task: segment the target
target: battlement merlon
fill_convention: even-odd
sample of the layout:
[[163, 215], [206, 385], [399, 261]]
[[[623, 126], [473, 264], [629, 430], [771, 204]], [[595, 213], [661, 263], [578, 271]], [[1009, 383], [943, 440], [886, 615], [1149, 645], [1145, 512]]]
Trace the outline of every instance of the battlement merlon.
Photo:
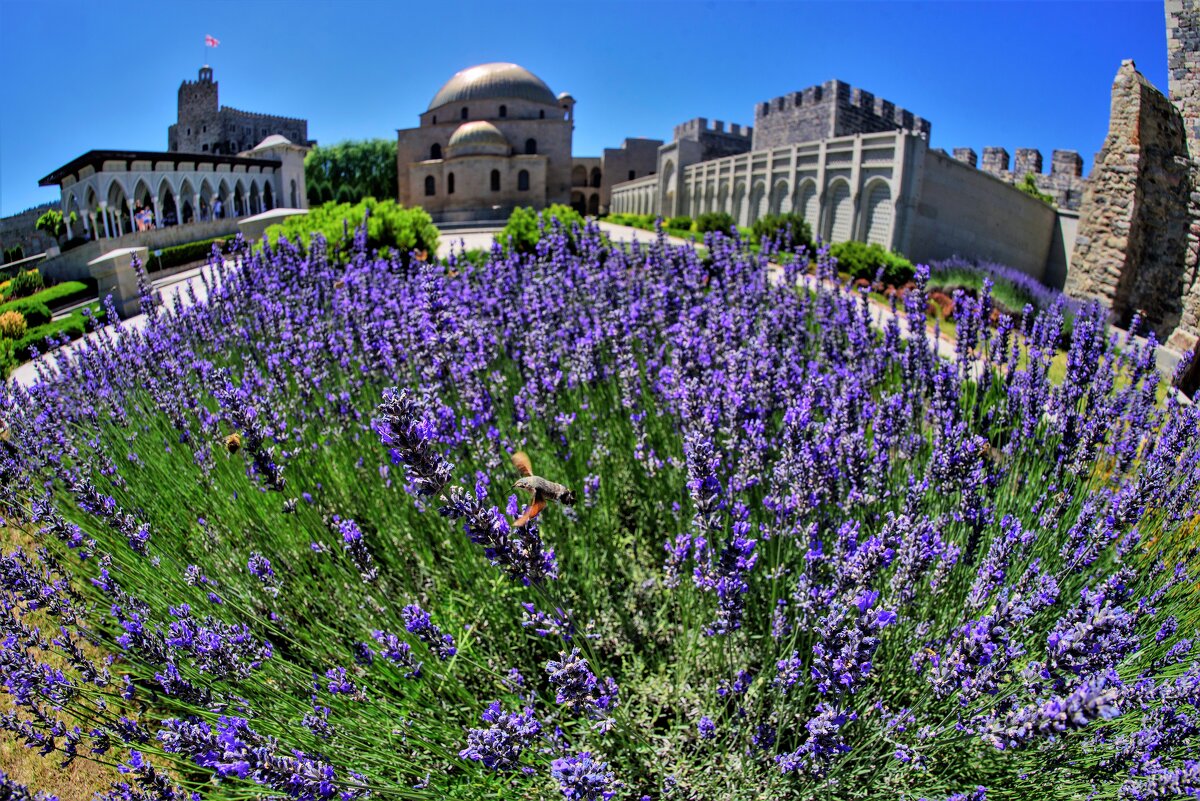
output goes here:
[[724, 137], [735, 137], [745, 139], [751, 138], [753, 131], [753, 126], [745, 126], [735, 123], [729, 123], [727, 130], [725, 121], [719, 120], [709, 120], [701, 116], [676, 125], [674, 129], [674, 139], [677, 140], [690, 138], [697, 139], [704, 134], [717, 134]]
[[231, 112], [241, 115], [248, 118], [267, 121], [279, 121], [300, 124], [307, 124], [307, 120], [300, 118], [294, 118], [278, 115], [246, 111], [227, 106], [221, 106], [219, 110]]
[[1082, 178], [1083, 166], [1083, 159], [1076, 150], [1052, 150], [1051, 169], [1051, 175], [1070, 175]]

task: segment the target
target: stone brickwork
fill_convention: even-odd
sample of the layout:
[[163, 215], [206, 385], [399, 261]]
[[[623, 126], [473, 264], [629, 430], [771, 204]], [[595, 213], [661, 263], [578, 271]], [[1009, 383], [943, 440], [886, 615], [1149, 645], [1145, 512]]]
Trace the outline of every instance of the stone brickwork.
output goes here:
[[1110, 308], [1118, 324], [1127, 325], [1136, 313], [1143, 318], [1143, 330], [1153, 330], [1163, 341], [1180, 321], [1188, 227], [1187, 211], [1191, 182], [1183, 117], [1170, 101], [1140, 74], [1131, 60], [1125, 60], [1114, 81], [1108, 135], [1096, 158], [1080, 209], [1080, 225], [1065, 291], [1076, 297], [1098, 299]]
[[168, 152], [209, 152], [221, 154], [234, 154], [251, 149], [270, 135], [281, 135], [296, 144], [310, 146], [316, 144], [308, 140], [307, 120], [250, 112], [218, 105], [218, 86], [210, 67], [206, 66], [199, 70], [198, 81], [182, 81], [178, 91], [177, 122], [168, 128]]
[[[1010, 184], [1021, 183], [1027, 174], [1032, 174], [1036, 185], [1041, 192], [1051, 195], [1057, 207], [1075, 211], [1079, 209], [1088, 180], [1082, 175], [1082, 159], [1078, 152], [1073, 150], [1054, 150], [1052, 154], [1050, 173], [1043, 173], [1043, 154], [1035, 148], [1017, 148], [1011, 171], [1009, 152], [1001, 147], [986, 147], [983, 152], [982, 170]], [[975, 152], [967, 147], [954, 150], [955, 158], [966, 163], [975, 163], [958, 157], [960, 152], [969, 153], [972, 158]]]
[[35, 228], [37, 221], [45, 212], [60, 207], [58, 202], [49, 202], [31, 208], [14, 215], [0, 219], [0, 246], [6, 249], [20, 245], [26, 257], [44, 252], [47, 248], [57, 244], [49, 234]]
[[928, 141], [931, 130], [930, 122], [888, 101], [839, 80], [831, 80], [822, 84], [756, 104], [752, 150], [759, 150], [843, 136], [899, 130], [914, 131]]
[[[1200, 186], [1200, 80], [1200, 5], [1194, 0], [1168, 0], [1165, 4], [1170, 98], [1182, 115], [1192, 165], [1191, 172], [1193, 191], [1189, 198], [1188, 210], [1190, 223], [1185, 259], [1184, 295], [1179, 326], [1170, 339], [1170, 344], [1182, 350], [1196, 349], [1200, 340], [1200, 225], [1200, 196], [1195, 189]], [[1198, 363], [1193, 383], [1200, 383], [1200, 353]]]
[[727, 125], [721, 120], [709, 120], [700, 116], [675, 126], [674, 131], [674, 141], [697, 141], [701, 146], [701, 160], [706, 161], [751, 151], [755, 129], [734, 123]]
[[953, 158], [958, 161], [972, 167], [977, 167], [977, 153], [971, 148], [955, 148], [953, 151]]

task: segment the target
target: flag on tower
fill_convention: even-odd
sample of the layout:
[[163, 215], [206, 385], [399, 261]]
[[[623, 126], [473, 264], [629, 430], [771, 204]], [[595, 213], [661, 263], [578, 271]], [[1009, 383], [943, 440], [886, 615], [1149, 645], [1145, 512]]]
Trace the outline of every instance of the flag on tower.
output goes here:
[[216, 48], [220, 43], [218, 39], [210, 35], [205, 35], [205, 46]]

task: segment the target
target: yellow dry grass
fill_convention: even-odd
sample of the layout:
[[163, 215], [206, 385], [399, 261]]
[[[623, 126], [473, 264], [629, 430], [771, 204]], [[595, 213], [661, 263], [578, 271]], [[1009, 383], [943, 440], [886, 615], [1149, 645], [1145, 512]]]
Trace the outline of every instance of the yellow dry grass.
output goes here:
[[[41, 791], [59, 796], [60, 801], [86, 801], [93, 798], [95, 793], [105, 790], [120, 777], [114, 768], [81, 757], [65, 768], [60, 767], [61, 754], [41, 755], [36, 748], [29, 748], [11, 732], [0, 732], [0, 767], [11, 780], [25, 785], [32, 791]], [[9, 528], [0, 528], [0, 551], [7, 553], [18, 548], [31, 553], [35, 546], [27, 532]], [[11, 700], [0, 683], [0, 712], [10, 712], [13, 708]], [[91, 657], [97, 657], [95, 650], [84, 644], [85, 651]]]

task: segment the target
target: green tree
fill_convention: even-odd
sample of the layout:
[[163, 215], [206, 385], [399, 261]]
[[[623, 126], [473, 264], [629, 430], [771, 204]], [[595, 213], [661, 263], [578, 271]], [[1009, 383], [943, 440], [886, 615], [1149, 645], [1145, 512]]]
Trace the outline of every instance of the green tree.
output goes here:
[[[39, 217], [35, 225], [36, 230], [44, 231], [57, 241], [66, 233], [66, 225], [61, 211], [54, 209], [50, 209]], [[73, 225], [77, 222], [77, 215], [72, 211], [70, 215], [70, 220]]]
[[1054, 199], [1053, 195], [1041, 192], [1037, 185], [1035, 177], [1033, 173], [1026, 173], [1021, 181], [1014, 186], [1027, 194], [1051, 205], [1054, 205]]
[[329, 146], [319, 146], [312, 149], [305, 158], [305, 176], [309, 191], [310, 205], [335, 199], [341, 202], [353, 203], [368, 197], [383, 200], [398, 198], [396, 141], [386, 139], [366, 140], [345, 141]]

